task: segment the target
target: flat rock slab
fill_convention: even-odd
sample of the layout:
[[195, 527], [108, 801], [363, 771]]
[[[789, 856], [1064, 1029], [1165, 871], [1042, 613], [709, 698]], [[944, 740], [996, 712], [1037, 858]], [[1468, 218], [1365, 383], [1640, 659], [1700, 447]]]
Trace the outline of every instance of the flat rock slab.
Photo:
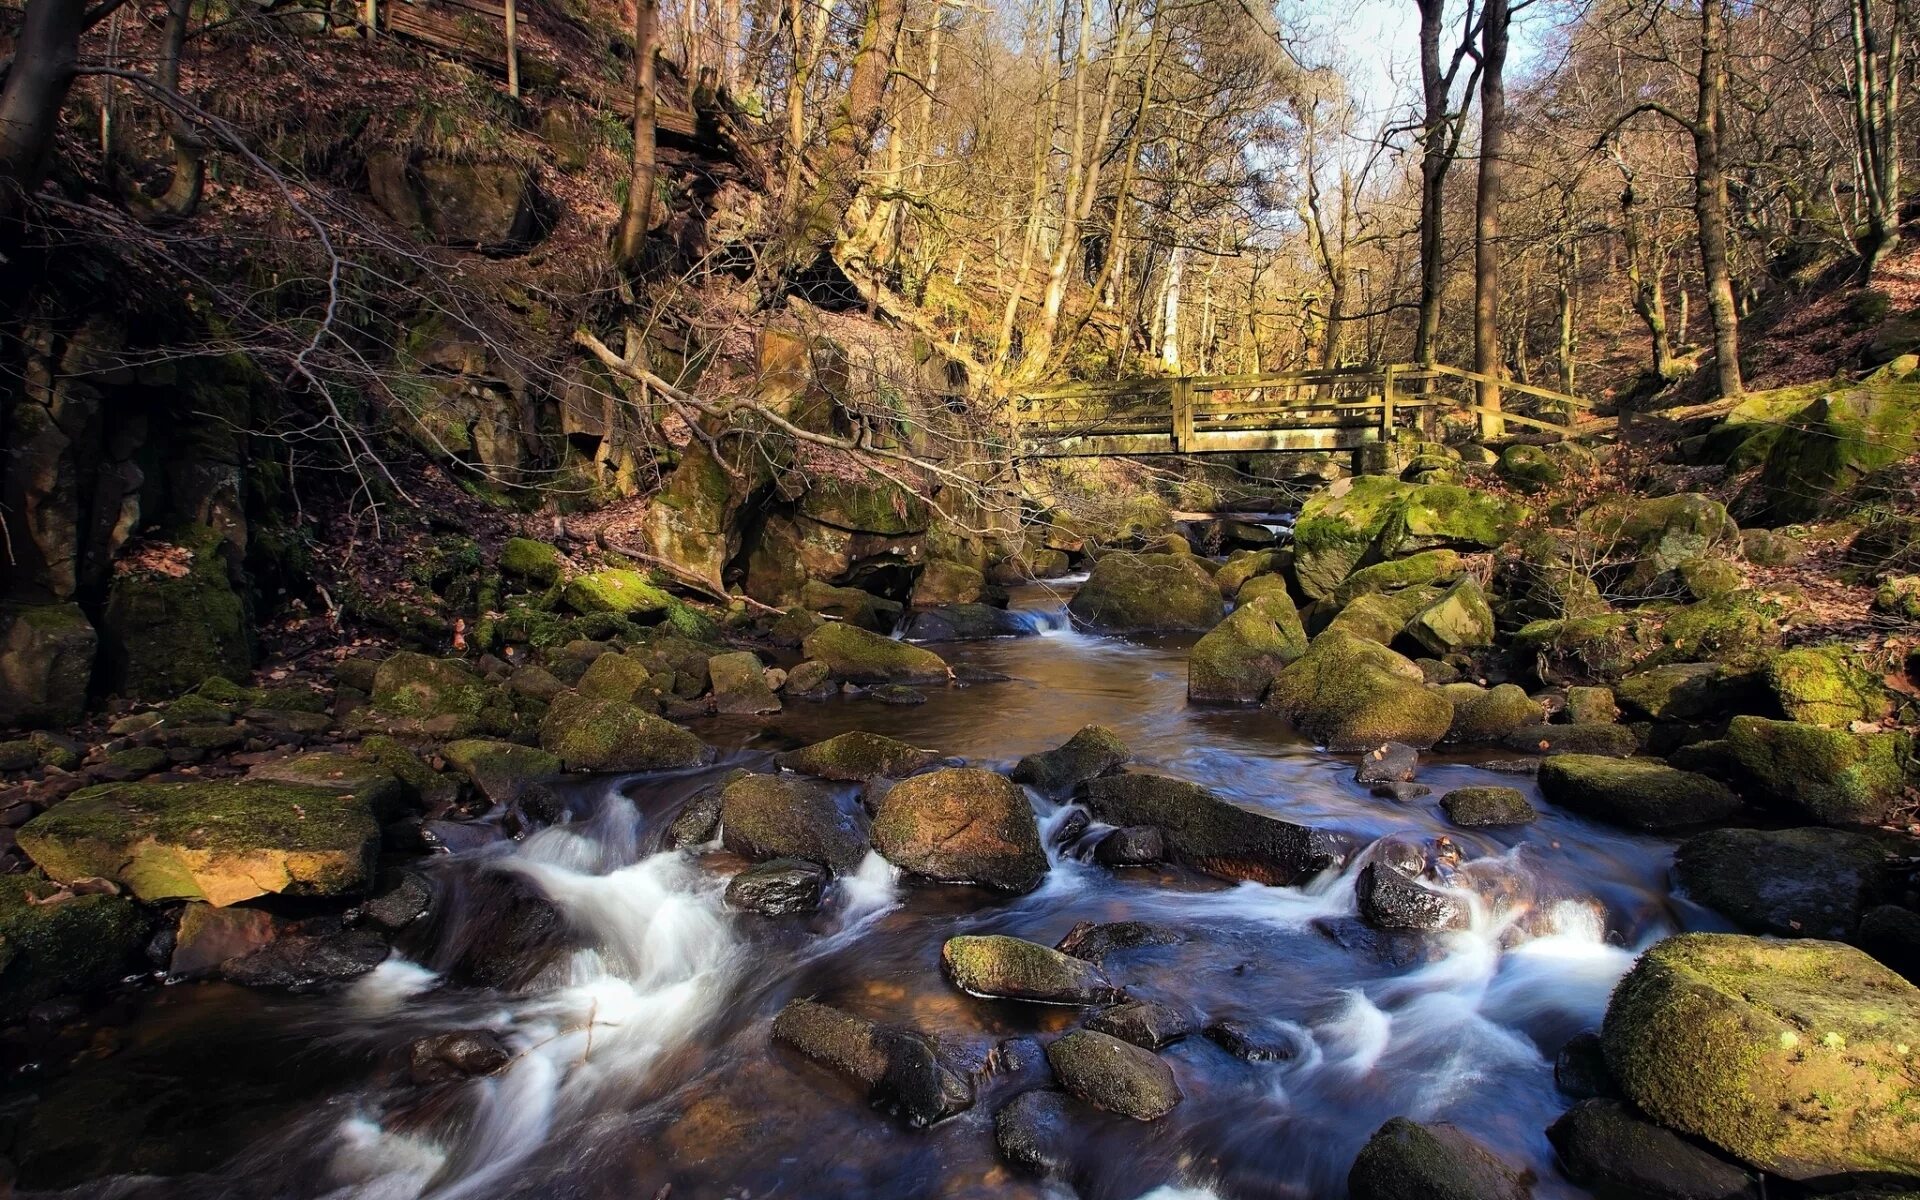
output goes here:
[[1630, 828], [1660, 830], [1699, 825], [1723, 819], [1740, 808], [1740, 801], [1726, 785], [1703, 775], [1683, 771], [1652, 759], [1603, 757], [1598, 755], [1564, 754], [1546, 759], [1537, 777], [1545, 800], [1587, 816]]
[[1149, 774], [1128, 774], [1092, 780], [1082, 793], [1091, 812], [1101, 820], [1121, 827], [1151, 825], [1162, 829], [1166, 850], [1178, 861], [1219, 877], [1290, 887], [1340, 862], [1342, 846], [1332, 836], [1236, 805], [1199, 785]]

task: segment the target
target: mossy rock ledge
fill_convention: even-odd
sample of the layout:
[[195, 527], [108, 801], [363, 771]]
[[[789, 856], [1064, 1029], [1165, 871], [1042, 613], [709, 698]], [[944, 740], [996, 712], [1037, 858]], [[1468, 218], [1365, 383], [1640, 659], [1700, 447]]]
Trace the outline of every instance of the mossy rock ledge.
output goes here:
[[1602, 1030], [1606, 1063], [1630, 1100], [1659, 1123], [1707, 1141], [1753, 1166], [1794, 1180], [1920, 1173], [1920, 990], [1862, 952], [1839, 943], [1813, 940], [1782, 942], [1742, 935], [1688, 934], [1667, 939], [1646, 952], [1614, 992]]
[[222, 907], [265, 894], [334, 895], [363, 891], [372, 877], [379, 840], [379, 828], [367, 799], [325, 788], [242, 780], [174, 783], [111, 784], [82, 789], [20, 829], [20, 847], [52, 878], [64, 883], [97, 877], [115, 880], [144, 902], [197, 899]]
[[554, 699], [540, 727], [540, 746], [572, 770], [637, 771], [701, 766], [714, 752], [690, 732], [632, 704], [565, 693]]
[[951, 672], [945, 661], [933, 652], [843, 623], [821, 625], [803, 640], [803, 651], [808, 658], [825, 663], [835, 678], [861, 684], [898, 683], [912, 685], [944, 684], [951, 678]]
[[147, 932], [147, 919], [128, 897], [102, 894], [76, 895], [50, 903], [39, 902], [60, 892], [57, 884], [16, 874], [0, 880], [0, 1017], [11, 1017], [54, 995], [108, 985], [121, 976], [135, 959]]
[[1741, 806], [1738, 797], [1721, 782], [1650, 759], [1580, 754], [1557, 754], [1543, 761], [1537, 778], [1543, 798], [1577, 813], [1630, 828], [1657, 830], [1701, 825], [1727, 817]]

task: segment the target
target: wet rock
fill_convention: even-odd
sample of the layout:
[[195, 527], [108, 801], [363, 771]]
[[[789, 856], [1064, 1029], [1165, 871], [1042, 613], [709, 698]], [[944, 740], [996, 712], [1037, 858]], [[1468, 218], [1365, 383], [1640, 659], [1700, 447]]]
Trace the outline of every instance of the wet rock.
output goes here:
[[1515, 684], [1501, 684], [1488, 690], [1472, 684], [1461, 683], [1444, 686], [1443, 692], [1454, 705], [1454, 716], [1444, 740], [1450, 743], [1478, 744], [1499, 742], [1520, 730], [1528, 730], [1545, 722], [1546, 715], [1542, 705]]
[[883, 684], [872, 687], [866, 694], [867, 698], [882, 704], [897, 706], [916, 706], [928, 702], [925, 692], [899, 684]]
[[805, 747], [776, 755], [775, 762], [781, 768], [830, 780], [860, 783], [878, 776], [903, 777], [939, 762], [940, 755], [934, 751], [921, 749], [881, 735], [860, 731], [851, 731]]
[[1636, 1116], [1627, 1106], [1610, 1099], [1588, 1099], [1574, 1106], [1546, 1131], [1567, 1178], [1602, 1195], [1664, 1200], [1737, 1200], [1761, 1195], [1752, 1174], [1671, 1132]]
[[1478, 765], [1485, 770], [1497, 773], [1517, 775], [1533, 775], [1537, 773], [1541, 760], [1528, 758], [1520, 759], [1491, 759], [1482, 761]]
[[1130, 758], [1130, 752], [1113, 731], [1103, 726], [1087, 725], [1057, 749], [1022, 757], [1011, 772], [1011, 778], [1016, 782], [1030, 785], [1045, 795], [1056, 798], [1069, 794], [1080, 784], [1118, 772]]
[[722, 715], [761, 715], [781, 711], [781, 702], [766, 682], [766, 670], [754, 653], [743, 651], [711, 657], [707, 664], [716, 712]]
[[1118, 826], [1153, 825], [1161, 829], [1169, 852], [1176, 860], [1212, 875], [1234, 880], [1247, 879], [1278, 886], [1291, 886], [1339, 862], [1342, 847], [1329, 835], [1236, 805], [1198, 785], [1154, 775], [1130, 774], [1093, 780], [1084, 786], [1087, 807], [1099, 819]]
[[364, 799], [323, 788], [290, 786], [249, 780], [175, 783], [122, 783], [81, 789], [19, 830], [18, 844], [50, 877], [63, 882], [99, 877], [114, 879], [142, 900], [199, 899], [221, 906], [271, 892], [312, 895], [337, 895], [362, 890], [370, 880], [380, 834], [374, 815]]
[[929, 1125], [971, 1107], [974, 1097], [968, 1081], [942, 1063], [931, 1041], [918, 1032], [886, 1026], [813, 1001], [801, 999], [789, 1002], [773, 1022], [774, 1039], [867, 1087], [871, 1100], [898, 1113], [916, 1127]]
[[1243, 1061], [1257, 1063], [1288, 1061], [1297, 1055], [1298, 1048], [1294, 1042], [1281, 1033], [1249, 1022], [1232, 1019], [1222, 1019], [1209, 1023], [1204, 1031], [1206, 1037], [1228, 1053]]
[[1263, 697], [1276, 671], [1303, 655], [1309, 643], [1298, 613], [1283, 593], [1274, 593], [1243, 603], [1201, 638], [1188, 655], [1188, 699], [1198, 702], [1256, 704]]
[[1190, 554], [1146, 554], [1112, 553], [1102, 556], [1069, 604], [1069, 612], [1078, 623], [1106, 632], [1125, 633], [1209, 630], [1221, 621], [1223, 610], [1222, 596], [1211, 574]]
[[1185, 1014], [1167, 1005], [1149, 1001], [1136, 1001], [1101, 1010], [1088, 1017], [1084, 1023], [1085, 1027], [1150, 1050], [1156, 1050], [1193, 1033], [1193, 1023]]
[[827, 878], [825, 870], [816, 864], [799, 859], [781, 858], [757, 865], [735, 875], [725, 891], [725, 901], [733, 907], [772, 916], [816, 911], [820, 905]]
[[719, 830], [721, 817], [723, 785], [716, 784], [701, 789], [689, 797], [668, 827], [665, 837], [666, 848], [674, 848], [700, 846], [713, 840]]
[[1416, 778], [1420, 753], [1414, 748], [1398, 742], [1386, 742], [1369, 750], [1364, 754], [1355, 774], [1356, 782], [1366, 785], [1382, 783], [1409, 782]]
[[1002, 1156], [1015, 1165], [1037, 1174], [1054, 1174], [1066, 1171], [1072, 1162], [1073, 1151], [1081, 1143], [1073, 1128], [1073, 1100], [1064, 1093], [1050, 1090], [1031, 1090], [1016, 1096], [995, 1114], [995, 1142]]
[[685, 729], [630, 704], [565, 693], [552, 703], [540, 726], [541, 748], [557, 756], [569, 770], [612, 771], [642, 771], [698, 766], [710, 761], [713, 751]]
[[1112, 868], [1151, 865], [1166, 861], [1165, 839], [1159, 828], [1152, 826], [1132, 826], [1114, 830], [1098, 842], [1094, 849], [1094, 860], [1101, 865]]
[[1776, 941], [1739, 935], [1685, 934], [1667, 939], [1646, 952], [1614, 991], [1602, 1032], [1608, 1065], [1628, 1098], [1659, 1124], [1702, 1139], [1748, 1163], [1789, 1179], [1920, 1174], [1920, 1115], [1913, 1107], [1913, 1030], [1920, 1027], [1920, 990], [1854, 948], [1823, 940]]
[[541, 829], [569, 821], [572, 816], [571, 809], [563, 795], [553, 787], [538, 781], [523, 783], [504, 814], [503, 824], [513, 838], [522, 839]]
[[1370, 794], [1377, 797], [1393, 800], [1397, 803], [1410, 803], [1431, 794], [1432, 790], [1428, 785], [1398, 781], [1374, 784], [1370, 789]]
[[1126, 921], [1099, 923], [1083, 921], [1074, 925], [1055, 947], [1059, 952], [1097, 964], [1103, 963], [1108, 954], [1123, 950], [1174, 944], [1181, 940], [1176, 934], [1146, 922]]
[[1740, 807], [1739, 799], [1721, 782], [1646, 759], [1561, 754], [1544, 760], [1538, 778], [1544, 800], [1587, 816], [1631, 828], [1659, 830], [1705, 824], [1728, 817]]
[[549, 702], [566, 689], [566, 684], [544, 667], [534, 664], [527, 664], [514, 669], [508, 677], [506, 685], [508, 691], [515, 695], [539, 702]]
[[595, 699], [616, 701], [652, 710], [657, 698], [666, 686], [666, 681], [656, 681], [651, 670], [637, 655], [620, 653], [602, 653], [593, 658], [577, 682], [576, 689], [580, 695]]
[[105, 893], [77, 894], [49, 882], [14, 873], [0, 877], [0, 1017], [11, 1018], [58, 994], [84, 992], [113, 983], [131, 967], [148, 932], [148, 918], [126, 896]]
[[754, 860], [792, 857], [820, 863], [839, 875], [855, 870], [867, 851], [866, 839], [848, 816], [840, 811], [831, 793], [817, 783], [785, 776], [745, 775], [727, 784], [721, 794], [722, 839], [728, 850]]
[[1901, 801], [1907, 772], [1914, 760], [1912, 738], [1899, 732], [1857, 734], [1800, 723], [1744, 716], [1731, 720], [1726, 736], [1727, 750], [1748, 780], [1775, 803], [1820, 823], [1842, 825], [1877, 825], [1885, 822]]
[[277, 931], [273, 917], [265, 911], [241, 907], [217, 908], [198, 901], [183, 906], [168, 963], [168, 975], [174, 978], [192, 978], [214, 970], [230, 960], [253, 954], [272, 943]]
[[484, 739], [461, 739], [446, 745], [441, 752], [450, 765], [465, 774], [488, 800], [499, 805], [513, 802], [529, 782], [561, 773], [561, 761], [557, 756], [539, 749], [507, 742]]
[[1036, 633], [1036, 629], [1005, 609], [981, 603], [965, 603], [948, 605], [913, 613], [909, 618], [903, 634], [905, 640], [916, 642], [955, 642], [1026, 636]]
[[402, 873], [394, 885], [348, 912], [349, 923], [364, 923], [395, 933], [424, 918], [430, 911], [433, 896], [432, 885], [419, 873], [408, 871]]
[[1453, 824], [1465, 827], [1508, 826], [1531, 823], [1537, 819], [1538, 813], [1519, 789], [1500, 787], [1471, 787], [1448, 791], [1440, 801], [1442, 809]]
[[1351, 1168], [1347, 1181], [1350, 1200], [1523, 1200], [1531, 1194], [1522, 1174], [1499, 1160], [1478, 1141], [1450, 1124], [1420, 1124], [1397, 1116], [1381, 1126], [1364, 1145]]
[[386, 959], [389, 950], [384, 938], [372, 931], [359, 930], [327, 935], [282, 937], [258, 952], [223, 963], [219, 972], [226, 981], [246, 986], [304, 992], [348, 982], [372, 971]]
[[1376, 928], [1391, 930], [1434, 931], [1463, 928], [1467, 922], [1467, 914], [1459, 902], [1452, 897], [1429, 887], [1391, 866], [1374, 861], [1363, 868], [1355, 885], [1361, 916]]
[[842, 623], [822, 625], [804, 640], [803, 649], [808, 658], [824, 663], [835, 678], [857, 683], [878, 684], [941, 685], [947, 683], [951, 673], [946, 663], [932, 652]]
[[442, 954], [428, 964], [444, 971], [454, 982], [516, 991], [543, 975], [569, 944], [569, 932], [560, 909], [530, 882], [514, 873], [494, 870], [480, 872], [460, 895], [461, 904], [450, 907], [451, 932], [442, 939]]
[[[899, 622], [904, 607], [897, 602], [871, 593], [861, 588], [834, 586], [810, 578], [800, 589], [800, 600], [808, 609], [858, 628], [883, 635], [888, 634]], [[817, 532], [817, 528], [803, 527], [804, 532]], [[852, 543], [847, 543], [848, 549], [858, 554]], [[839, 538], [845, 535], [829, 534], [830, 538]]]
[[1302, 731], [1335, 752], [1359, 750], [1388, 741], [1400, 741], [1418, 747], [1433, 746], [1452, 726], [1453, 705], [1441, 692], [1428, 686], [1418, 666], [1382, 645], [1333, 628], [1315, 638], [1305, 655], [1282, 670], [1272, 682], [1265, 704], [1292, 717]]
[[81, 720], [98, 644], [98, 636], [77, 603], [0, 608], [0, 728], [68, 725]]
[[1073, 1005], [1088, 1005], [1109, 1002], [1119, 994], [1095, 965], [1033, 942], [1003, 935], [963, 936], [949, 938], [942, 948], [942, 961], [950, 977], [961, 990], [977, 996]]
[[1097, 1107], [1140, 1121], [1152, 1121], [1166, 1115], [1184, 1099], [1169, 1065], [1151, 1051], [1097, 1031], [1081, 1029], [1061, 1037], [1047, 1046], [1047, 1058], [1064, 1090]]
[[494, 1074], [506, 1067], [513, 1055], [497, 1035], [486, 1029], [469, 1029], [422, 1037], [411, 1043], [408, 1049], [409, 1077], [414, 1084], [423, 1086]]
[[1574, 754], [1627, 758], [1639, 753], [1639, 740], [1629, 727], [1617, 724], [1577, 724], [1531, 726], [1516, 730], [1503, 739], [1502, 744], [1511, 750], [1547, 755]]
[[906, 779], [892, 787], [878, 803], [872, 834], [875, 849], [890, 862], [911, 874], [943, 882], [974, 883], [1007, 891], [1024, 892], [1036, 887], [1049, 868], [1032, 809], [1023, 791], [1004, 776], [974, 768], [948, 768]]
[[1554, 1073], [1556, 1087], [1564, 1094], [1578, 1100], [1615, 1097], [1619, 1092], [1606, 1066], [1601, 1039], [1596, 1032], [1583, 1032], [1572, 1037], [1562, 1048], [1555, 1058]]
[[1694, 900], [1727, 916], [1745, 931], [1776, 936], [1852, 940], [1863, 914], [1888, 887], [1888, 854], [1874, 837], [1837, 830], [1808, 828], [1784, 830], [1719, 829], [1700, 834], [1682, 844], [1675, 857], [1676, 878]]

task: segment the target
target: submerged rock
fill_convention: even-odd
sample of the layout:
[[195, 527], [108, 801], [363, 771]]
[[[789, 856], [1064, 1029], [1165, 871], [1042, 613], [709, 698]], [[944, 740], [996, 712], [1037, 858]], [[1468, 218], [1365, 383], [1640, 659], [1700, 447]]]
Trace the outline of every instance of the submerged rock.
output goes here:
[[1208, 630], [1220, 622], [1223, 610], [1222, 596], [1212, 576], [1191, 555], [1114, 553], [1103, 556], [1068, 605], [1075, 620], [1097, 629], [1117, 633]]
[[1112, 1001], [1119, 993], [1096, 966], [1037, 943], [1004, 935], [950, 937], [942, 947], [942, 961], [951, 978], [963, 991], [979, 996], [1071, 1005], [1091, 1005]]
[[1545, 760], [1537, 776], [1543, 797], [1549, 802], [1588, 816], [1631, 828], [1660, 830], [1705, 824], [1729, 816], [1741, 806], [1738, 799], [1726, 785], [1705, 776], [1683, 771], [1651, 759], [1613, 758], [1593, 755], [1559, 754]]
[[804, 639], [803, 649], [808, 658], [826, 664], [833, 676], [846, 681], [865, 684], [900, 683], [914, 685], [945, 684], [952, 675], [945, 661], [930, 651], [843, 623], [821, 625]]
[[1576, 1105], [1546, 1130], [1568, 1179], [1599, 1194], [1672, 1200], [1746, 1200], [1760, 1196], [1753, 1174], [1640, 1117], [1614, 1099], [1588, 1099]]
[[1161, 828], [1168, 850], [1176, 860], [1210, 874], [1233, 880], [1245, 879], [1277, 886], [1290, 886], [1308, 879], [1340, 861], [1342, 846], [1329, 835], [1236, 805], [1197, 784], [1154, 775], [1129, 774], [1093, 780], [1085, 786], [1085, 803], [1097, 818], [1118, 826], [1151, 825]]
[[245, 986], [307, 992], [349, 982], [374, 970], [387, 958], [389, 950], [385, 939], [373, 931], [359, 930], [327, 935], [283, 937], [245, 957], [228, 961], [219, 968], [222, 979]]
[[972, 1087], [964, 1077], [943, 1063], [931, 1039], [916, 1031], [887, 1026], [808, 999], [790, 1001], [773, 1021], [773, 1039], [866, 1086], [872, 1101], [902, 1116], [914, 1127], [923, 1127], [970, 1108], [974, 1099]]
[[1365, 753], [1355, 773], [1356, 782], [1366, 785], [1400, 782], [1410, 782], [1416, 778], [1420, 754], [1415, 748], [1396, 742], [1387, 742], [1373, 748]]
[[495, 1074], [513, 1059], [510, 1051], [494, 1032], [483, 1029], [468, 1029], [424, 1037], [414, 1041], [408, 1048], [409, 1077], [418, 1086]]
[[1118, 772], [1130, 760], [1130, 752], [1113, 731], [1103, 726], [1089, 725], [1084, 727], [1064, 744], [1053, 750], [1025, 756], [1014, 767], [1011, 777], [1015, 782], [1029, 784], [1045, 795], [1056, 798], [1066, 795], [1083, 783]]
[[1125, 921], [1098, 923], [1083, 921], [1073, 926], [1054, 947], [1061, 952], [1100, 965], [1109, 954], [1122, 950], [1173, 944], [1181, 940], [1178, 936], [1158, 926], [1138, 921]]
[[1035, 817], [1024, 792], [1004, 776], [974, 768], [949, 768], [909, 778], [892, 787], [879, 802], [872, 833], [875, 849], [890, 862], [913, 874], [943, 882], [974, 883], [1007, 891], [1024, 892], [1036, 887], [1049, 868]]
[[815, 863], [793, 858], [780, 858], [756, 865], [734, 876], [726, 888], [725, 899], [729, 906], [770, 916], [816, 911], [819, 907], [828, 877], [824, 869]]
[[1781, 942], [1739, 935], [1683, 933], [1649, 949], [1614, 991], [1602, 1030], [1608, 1065], [1629, 1099], [1658, 1123], [1708, 1141], [1753, 1166], [1797, 1181], [1856, 1174], [1920, 1175], [1920, 1111], [1915, 1108], [1914, 1030], [1920, 1029], [1920, 990], [1859, 951], [1839, 943], [1808, 940]]
[[1874, 837], [1837, 830], [1810, 828], [1772, 831], [1728, 829], [1705, 832], [1681, 844], [1674, 862], [1678, 880], [1694, 900], [1726, 915], [1745, 931], [1779, 936], [1850, 940], [1860, 925], [1862, 915], [1888, 887], [1888, 854]]
[[1419, 667], [1381, 644], [1332, 628], [1314, 639], [1304, 656], [1277, 673], [1265, 703], [1293, 718], [1302, 731], [1335, 752], [1363, 749], [1390, 740], [1428, 748], [1442, 739], [1453, 723], [1453, 705], [1441, 692], [1428, 686]]
[[1015, 1165], [1041, 1175], [1063, 1172], [1071, 1165], [1073, 1151], [1080, 1143], [1072, 1128], [1074, 1101], [1063, 1092], [1036, 1089], [1021, 1093], [1001, 1108], [995, 1115], [995, 1142], [1002, 1156]]
[[862, 782], [877, 776], [904, 777], [940, 761], [938, 752], [918, 748], [881, 735], [860, 731], [851, 731], [805, 747], [775, 755], [775, 763], [784, 769], [835, 781]]
[[745, 775], [727, 784], [721, 792], [721, 823], [723, 844], [734, 853], [757, 860], [791, 857], [822, 864], [840, 875], [855, 870], [867, 851], [866, 840], [850, 817], [840, 811], [831, 793], [819, 785], [802, 779], [771, 775]]
[[1082, 1029], [1065, 1035], [1047, 1046], [1047, 1056], [1057, 1078], [1068, 1092], [1097, 1107], [1141, 1121], [1154, 1121], [1172, 1111], [1184, 1099], [1169, 1065], [1151, 1051], [1097, 1031]]
[[1347, 1181], [1350, 1200], [1524, 1200], [1531, 1193], [1521, 1173], [1503, 1163], [1478, 1141], [1450, 1124], [1419, 1124], [1403, 1117], [1395, 1117], [1383, 1124], [1366, 1142], [1351, 1168]]

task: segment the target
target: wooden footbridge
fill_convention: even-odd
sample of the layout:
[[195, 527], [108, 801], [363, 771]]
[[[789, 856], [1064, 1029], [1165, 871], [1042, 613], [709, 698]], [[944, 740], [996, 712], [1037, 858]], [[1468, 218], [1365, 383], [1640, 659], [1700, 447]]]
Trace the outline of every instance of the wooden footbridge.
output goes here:
[[1471, 371], [1443, 365], [1398, 364], [1379, 367], [1223, 376], [1190, 376], [1073, 384], [1028, 391], [1012, 398], [1011, 423], [1018, 458], [1053, 458], [1356, 450], [1371, 443], [1392, 442], [1400, 430], [1413, 429], [1432, 439], [1445, 412], [1498, 416], [1510, 424], [1566, 436], [1592, 404], [1575, 396], [1508, 380], [1497, 380], [1509, 404], [1496, 414], [1477, 402], [1477, 383], [1496, 381]]

